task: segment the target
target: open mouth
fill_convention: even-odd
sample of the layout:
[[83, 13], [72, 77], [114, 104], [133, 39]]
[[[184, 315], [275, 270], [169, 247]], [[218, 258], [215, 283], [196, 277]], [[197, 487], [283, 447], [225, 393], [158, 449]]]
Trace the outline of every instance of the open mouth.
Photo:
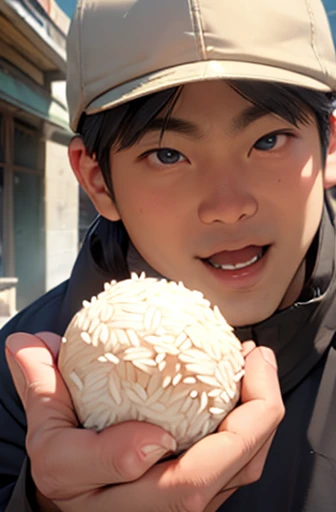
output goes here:
[[264, 257], [270, 246], [271, 245], [260, 246], [262, 247], [251, 246], [240, 251], [224, 251], [219, 255], [215, 255], [209, 258], [204, 259], [205, 262], [209, 264], [214, 268], [224, 270], [231, 271], [244, 269], [251, 266], [255, 264]]

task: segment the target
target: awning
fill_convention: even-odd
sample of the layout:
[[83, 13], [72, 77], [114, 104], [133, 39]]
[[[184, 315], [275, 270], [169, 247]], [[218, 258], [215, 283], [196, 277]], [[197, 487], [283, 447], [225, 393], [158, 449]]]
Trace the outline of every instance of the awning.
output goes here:
[[0, 69], [0, 99], [5, 101], [39, 118], [70, 132], [68, 120], [68, 113], [65, 107], [59, 102], [50, 96], [42, 90], [39, 90], [2, 69]]

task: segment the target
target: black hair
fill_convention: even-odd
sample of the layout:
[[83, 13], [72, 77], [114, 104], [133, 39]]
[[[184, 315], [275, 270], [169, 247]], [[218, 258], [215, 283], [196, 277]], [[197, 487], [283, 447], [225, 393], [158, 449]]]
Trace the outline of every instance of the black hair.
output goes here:
[[[95, 114], [90, 115], [82, 114], [79, 124], [78, 131], [83, 140], [89, 155], [94, 156], [99, 164], [112, 201], [115, 201], [110, 164], [110, 152], [112, 147], [117, 151], [129, 148], [139, 140], [145, 127], [165, 109], [165, 120], [168, 119], [184, 86], [172, 88], [152, 94]], [[309, 123], [311, 114], [315, 119], [319, 133], [323, 166], [325, 164], [329, 144], [330, 130], [330, 116], [336, 107], [334, 102], [335, 98], [333, 94], [280, 83], [245, 80], [228, 80], [227, 82], [238, 94], [267, 112], [277, 115], [295, 126]], [[128, 235], [121, 221], [114, 224], [106, 247], [102, 248], [103, 253], [101, 265], [108, 271], [112, 271], [120, 279], [129, 276], [125, 258], [128, 242]]]

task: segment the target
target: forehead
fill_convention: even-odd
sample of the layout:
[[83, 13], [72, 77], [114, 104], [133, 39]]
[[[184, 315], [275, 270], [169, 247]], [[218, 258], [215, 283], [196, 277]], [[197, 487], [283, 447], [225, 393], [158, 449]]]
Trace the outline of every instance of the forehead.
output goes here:
[[173, 109], [167, 107], [154, 119], [147, 126], [144, 132], [176, 132], [200, 139], [211, 132], [212, 128], [220, 125], [230, 137], [243, 131], [252, 123], [265, 116], [274, 116], [270, 111], [257, 104], [253, 103], [245, 98], [231, 86], [223, 80], [205, 81], [184, 85]]
[[220, 119], [222, 124], [228, 123], [234, 132], [243, 130], [252, 123], [262, 117], [275, 117], [294, 126], [314, 122], [315, 118], [314, 108], [322, 102], [322, 98], [317, 98], [308, 91], [287, 87], [281, 84], [246, 80], [225, 81], [221, 80], [212, 80], [183, 85], [180, 95], [173, 109], [166, 109], [160, 113], [160, 118], [166, 114], [179, 118], [184, 118], [196, 123], [209, 122]]
[[197, 114], [202, 113], [209, 115], [211, 113], [225, 110], [227, 116], [231, 113], [244, 108], [251, 103], [239, 94], [226, 82], [222, 80], [212, 80], [193, 83], [184, 85], [174, 109], [174, 114], [180, 114], [185, 112]]

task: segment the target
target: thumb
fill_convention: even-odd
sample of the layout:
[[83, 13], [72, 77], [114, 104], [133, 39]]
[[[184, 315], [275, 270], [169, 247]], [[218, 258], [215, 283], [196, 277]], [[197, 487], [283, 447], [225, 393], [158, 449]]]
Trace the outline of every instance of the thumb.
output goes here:
[[54, 333], [50, 332], [46, 332], [42, 331], [44, 332], [39, 332], [34, 335], [41, 340], [47, 347], [52, 354], [55, 360], [57, 359], [59, 353], [62, 337]]
[[[41, 333], [37, 336], [25, 333], [15, 333], [7, 338], [6, 345], [6, 357], [16, 389], [26, 410], [27, 417], [33, 425], [39, 419], [36, 408], [43, 408], [44, 415], [48, 409], [53, 416], [52, 408], [48, 407], [49, 403], [49, 398], [57, 395], [59, 400], [57, 405], [61, 405], [60, 415], [67, 411], [66, 415], [70, 425], [77, 425], [77, 420], [74, 414], [69, 414], [72, 409], [71, 404], [71, 399], [66, 387], [58, 373], [56, 364], [57, 346], [57, 339], [60, 343], [60, 337], [52, 333]], [[45, 339], [46, 343], [42, 340]]]
[[[61, 338], [55, 334], [45, 332], [37, 334], [37, 337], [26, 333], [16, 333], [9, 336], [6, 341], [5, 350], [6, 358], [14, 384], [24, 406], [25, 406], [25, 397], [27, 389], [32, 383], [40, 380], [43, 376], [39, 375], [40, 365], [35, 365], [36, 356], [39, 363], [43, 361], [48, 364], [52, 364], [53, 361], [57, 356]], [[31, 351], [40, 346], [39, 353]]]
[[[56, 365], [57, 339], [50, 333], [41, 333], [37, 336], [18, 332], [8, 338], [6, 344], [6, 352], [13, 379], [26, 411], [29, 435], [27, 439], [27, 450], [32, 459], [34, 455], [44, 453], [44, 460], [48, 459], [54, 468], [62, 468], [62, 475], [70, 475], [68, 480], [61, 478], [64, 489], [71, 481], [73, 488], [92, 488], [92, 474], [100, 485], [129, 481], [138, 478], [165, 454], [175, 451], [176, 443], [170, 435], [157, 426], [133, 421], [114, 425], [99, 433], [83, 429], [77, 429], [78, 422], [69, 393]], [[57, 443], [49, 441], [59, 435]]]

